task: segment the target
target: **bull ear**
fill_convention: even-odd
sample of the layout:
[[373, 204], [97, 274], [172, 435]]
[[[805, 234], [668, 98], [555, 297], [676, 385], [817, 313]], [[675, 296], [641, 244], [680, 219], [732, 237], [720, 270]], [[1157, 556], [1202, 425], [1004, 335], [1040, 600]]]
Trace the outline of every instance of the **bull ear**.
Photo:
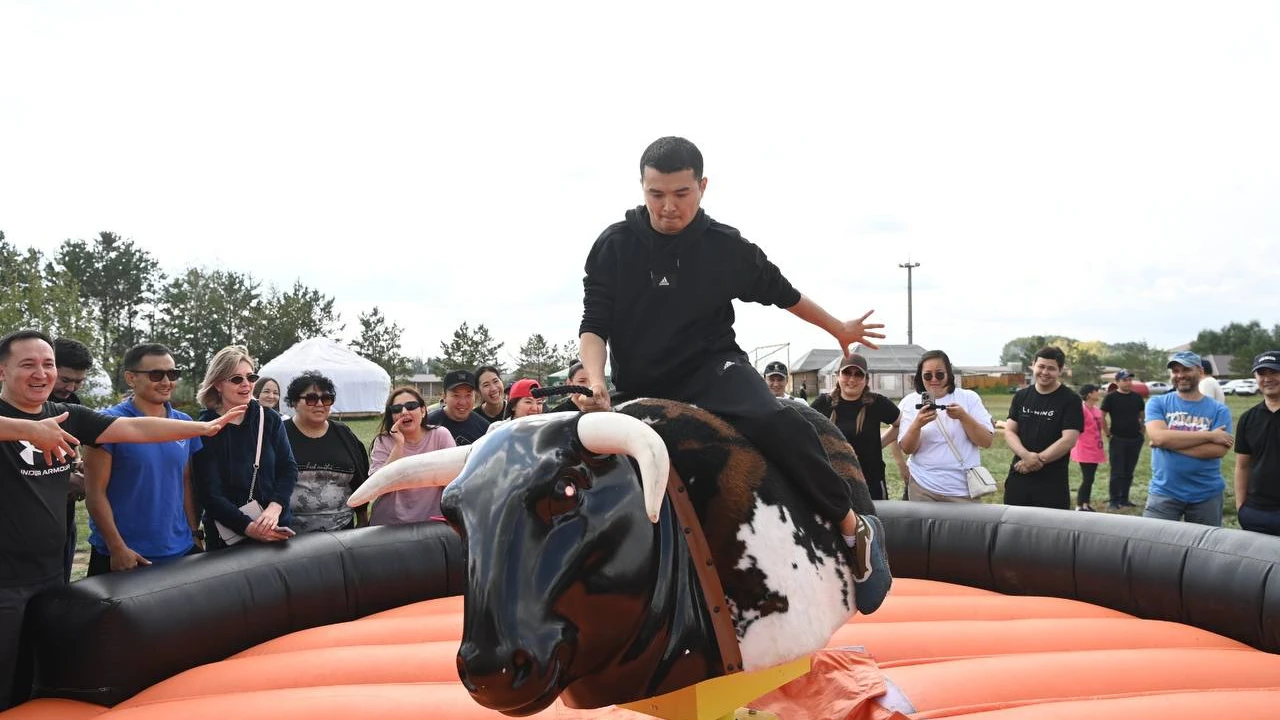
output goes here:
[[620, 454], [627, 455], [636, 460], [640, 470], [643, 495], [647, 514], [652, 522], [657, 523], [662, 501], [665, 494], [670, 465], [669, 456], [665, 445], [660, 436], [650, 427], [639, 419], [618, 412], [595, 412], [582, 415], [577, 424], [578, 440], [584, 449], [597, 455]]
[[458, 476], [474, 446], [468, 445], [443, 449], [402, 458], [385, 465], [373, 474], [353, 492], [347, 504], [352, 507], [359, 507], [386, 493], [404, 489], [446, 486]]

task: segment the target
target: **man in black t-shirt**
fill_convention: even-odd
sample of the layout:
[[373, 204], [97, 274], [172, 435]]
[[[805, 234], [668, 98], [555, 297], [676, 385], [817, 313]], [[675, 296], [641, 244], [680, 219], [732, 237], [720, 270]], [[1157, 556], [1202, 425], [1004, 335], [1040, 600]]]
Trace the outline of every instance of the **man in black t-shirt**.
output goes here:
[[1129, 498], [1134, 473], [1144, 444], [1145, 432], [1145, 403], [1142, 397], [1132, 390], [1133, 374], [1126, 370], [1116, 372], [1115, 379], [1117, 389], [1104, 397], [1100, 407], [1104, 417], [1102, 432], [1109, 440], [1108, 460], [1110, 465], [1109, 506], [1112, 510], [1135, 507]]
[[457, 446], [469, 445], [475, 442], [487, 432], [490, 423], [474, 410], [476, 382], [475, 375], [468, 370], [453, 370], [446, 374], [444, 381], [446, 394], [442, 408], [429, 413], [427, 417], [428, 424], [444, 427], [451, 433]]
[[1272, 350], [1256, 355], [1253, 364], [1253, 373], [1263, 398], [1262, 402], [1244, 412], [1237, 424], [1235, 448], [1236, 460], [1234, 479], [1235, 500], [1241, 529], [1280, 536], [1280, 350]]
[[79, 442], [91, 444], [126, 442], [161, 442], [212, 435], [245, 411], [241, 406], [211, 422], [189, 422], [157, 418], [114, 418], [77, 405], [48, 402], [58, 373], [51, 340], [38, 331], [24, 330], [0, 337], [0, 421], [0, 488], [4, 494], [0, 506], [0, 710], [26, 698], [29, 668], [18, 661], [18, 643], [27, 601], [38, 592], [64, 583], [63, 570], [66, 524], [65, 504], [74, 456], [42, 452], [50, 446], [48, 420], [60, 419], [62, 429]]
[[1035, 383], [1014, 394], [1005, 428], [1005, 438], [1015, 455], [1005, 486], [1004, 504], [1042, 507], [1067, 510], [1072, 506], [1068, 479], [1069, 454], [1084, 426], [1081, 398], [1059, 381], [1066, 355], [1057, 347], [1049, 346], [1037, 351], [1032, 367]]

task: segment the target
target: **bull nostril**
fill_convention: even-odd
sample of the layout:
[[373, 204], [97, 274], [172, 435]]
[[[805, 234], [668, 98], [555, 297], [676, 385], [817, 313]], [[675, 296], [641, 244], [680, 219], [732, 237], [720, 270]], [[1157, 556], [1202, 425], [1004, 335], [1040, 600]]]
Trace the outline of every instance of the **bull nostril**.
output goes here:
[[513, 687], [519, 686], [523, 681], [527, 679], [533, 670], [534, 663], [531, 655], [525, 649], [517, 649], [512, 653], [511, 660], [511, 666], [513, 673], [511, 678]]
[[467, 668], [467, 663], [461, 651], [456, 656], [456, 662], [458, 675], [461, 682], [466, 690], [473, 693], [477, 691], [477, 687], [472, 681]]

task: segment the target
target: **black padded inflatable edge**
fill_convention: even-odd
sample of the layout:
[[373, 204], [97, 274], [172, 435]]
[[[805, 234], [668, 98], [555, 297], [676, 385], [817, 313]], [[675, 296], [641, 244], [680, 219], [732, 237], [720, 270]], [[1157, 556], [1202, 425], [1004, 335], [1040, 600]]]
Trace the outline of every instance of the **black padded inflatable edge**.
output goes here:
[[222, 659], [260, 643], [297, 630], [349, 620], [421, 600], [459, 594], [463, 587], [462, 549], [458, 537], [441, 523], [379, 527], [300, 536], [284, 543], [245, 545], [181, 560], [175, 564], [89, 578], [35, 597], [29, 609], [25, 628], [34, 641], [35, 667], [33, 697], [57, 697], [113, 706], [152, 685], [189, 668]]
[[1181, 622], [1217, 633], [1269, 652], [1280, 652], [1280, 538], [1237, 530], [1101, 513], [1081, 513], [997, 505], [964, 505], [879, 501], [876, 509], [885, 526], [887, 551], [895, 576], [945, 581], [1017, 595], [1051, 596], [1085, 601], [1144, 618]]

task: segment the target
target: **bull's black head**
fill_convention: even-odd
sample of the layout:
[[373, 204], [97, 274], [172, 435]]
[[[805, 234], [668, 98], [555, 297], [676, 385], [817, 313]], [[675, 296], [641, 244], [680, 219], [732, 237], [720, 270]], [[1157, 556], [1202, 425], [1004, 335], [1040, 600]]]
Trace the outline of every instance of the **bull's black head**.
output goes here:
[[[660, 475], [665, 486], [667, 462], [661, 440], [638, 420], [609, 412], [587, 417], [566, 413], [531, 417], [497, 426], [476, 445], [447, 452], [468, 455], [458, 477], [446, 487], [441, 503], [443, 515], [463, 540], [467, 562], [464, 630], [457, 660], [462, 682], [478, 703], [509, 715], [527, 715], [545, 708], [571, 683], [609, 665], [628, 647], [644, 622], [654, 582], [657, 499], [663, 490], [642, 482], [642, 475]], [[626, 432], [650, 433], [652, 439], [621, 441], [611, 435], [621, 422]], [[367, 482], [382, 485], [381, 492], [415, 484], [376, 476]], [[599, 438], [600, 425], [612, 425], [610, 439]], [[451, 473], [431, 471], [438, 482]], [[660, 463], [652, 460], [661, 448]], [[626, 446], [630, 455], [618, 454]]]

